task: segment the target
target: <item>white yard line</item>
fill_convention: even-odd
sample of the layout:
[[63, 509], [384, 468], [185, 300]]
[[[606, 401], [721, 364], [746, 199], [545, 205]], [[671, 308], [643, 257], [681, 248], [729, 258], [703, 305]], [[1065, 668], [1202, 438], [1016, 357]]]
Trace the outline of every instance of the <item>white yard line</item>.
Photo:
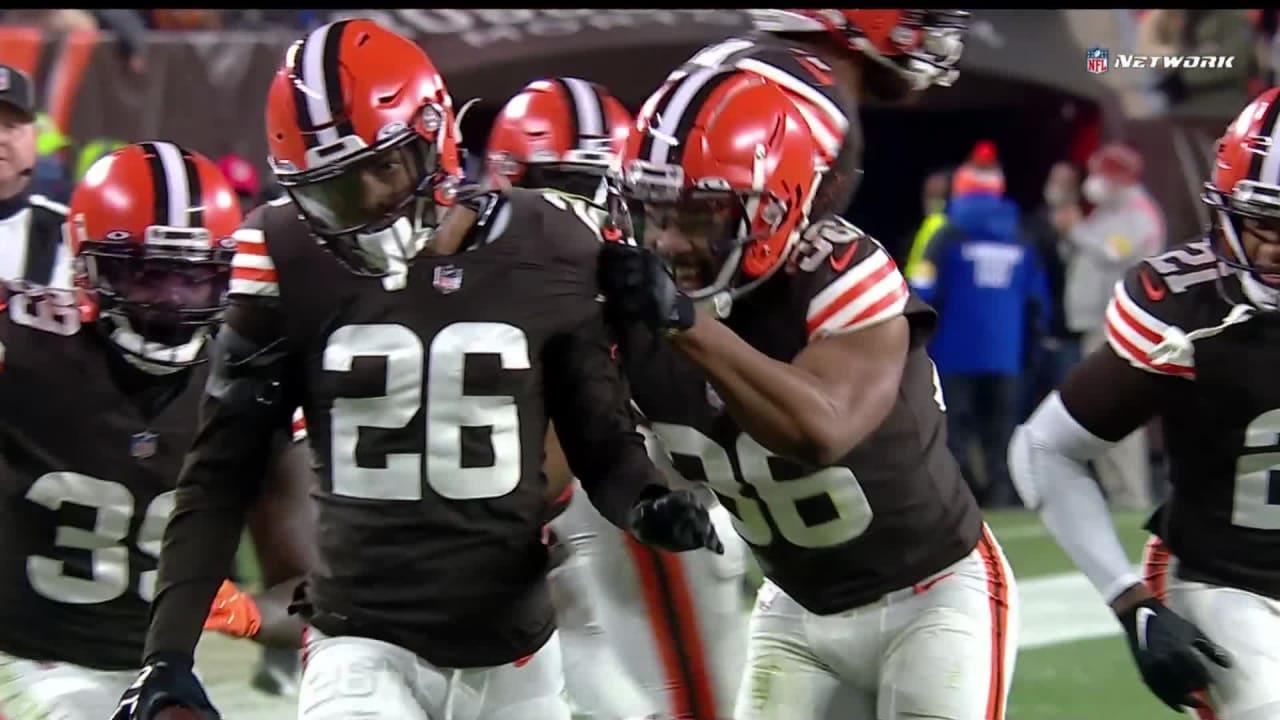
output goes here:
[[1002, 527], [996, 537], [999, 542], [1003, 545], [1011, 541], [1048, 537], [1048, 533], [1046, 529], [1042, 524], [1037, 523], [1035, 524], [1017, 525], [1008, 527]]
[[1018, 581], [1021, 615], [1019, 642], [1019, 649], [1029, 649], [1087, 639], [1121, 634], [1121, 627], [1100, 596], [1084, 576], [1076, 571], [1032, 578]]

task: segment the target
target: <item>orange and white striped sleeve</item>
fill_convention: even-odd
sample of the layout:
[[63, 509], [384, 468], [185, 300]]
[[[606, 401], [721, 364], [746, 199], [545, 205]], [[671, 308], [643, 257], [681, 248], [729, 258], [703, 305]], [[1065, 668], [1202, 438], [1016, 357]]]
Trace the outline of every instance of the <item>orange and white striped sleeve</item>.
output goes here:
[[307, 440], [307, 427], [305, 418], [301, 406], [294, 411], [291, 424], [292, 438], [293, 442], [302, 442]]
[[865, 237], [852, 246], [838, 248], [824, 263], [830, 269], [832, 277], [809, 301], [806, 313], [806, 332], [810, 342], [832, 335], [845, 334], [874, 326], [903, 314], [909, 298], [907, 283], [891, 257], [873, 240]]
[[1160, 316], [1168, 317], [1176, 301], [1167, 295], [1167, 285], [1144, 262], [1130, 269], [1124, 278], [1116, 283], [1113, 295], [1106, 309], [1106, 339], [1112, 350], [1135, 368], [1151, 373], [1193, 379], [1195, 375], [1194, 359], [1189, 355], [1172, 360], [1154, 360], [1151, 354], [1164, 339], [1166, 332], [1176, 326]]
[[277, 270], [268, 251], [264, 232], [261, 228], [241, 227], [232, 234], [236, 242], [236, 250], [233, 259], [229, 293], [233, 295], [244, 295], [266, 297], [276, 297], [279, 293]]

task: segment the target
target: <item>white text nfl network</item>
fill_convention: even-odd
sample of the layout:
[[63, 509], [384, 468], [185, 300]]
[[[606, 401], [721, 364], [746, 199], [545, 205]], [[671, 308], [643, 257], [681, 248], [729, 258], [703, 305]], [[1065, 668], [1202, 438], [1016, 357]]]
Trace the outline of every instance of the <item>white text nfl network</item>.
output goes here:
[[1139, 68], [1164, 69], [1221, 69], [1232, 68], [1236, 56], [1216, 55], [1145, 55], [1123, 54], [1118, 53], [1113, 56], [1112, 67], [1116, 69]]

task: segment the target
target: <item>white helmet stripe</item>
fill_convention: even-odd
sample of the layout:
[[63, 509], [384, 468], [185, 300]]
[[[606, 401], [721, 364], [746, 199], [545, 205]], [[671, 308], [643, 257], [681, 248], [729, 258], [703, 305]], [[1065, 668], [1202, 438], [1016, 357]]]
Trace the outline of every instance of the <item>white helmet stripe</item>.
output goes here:
[[561, 78], [571, 98], [577, 126], [578, 138], [574, 138], [575, 146], [579, 146], [581, 136], [600, 136], [606, 134], [603, 104], [594, 87], [588, 82], [579, 78], [566, 77]]

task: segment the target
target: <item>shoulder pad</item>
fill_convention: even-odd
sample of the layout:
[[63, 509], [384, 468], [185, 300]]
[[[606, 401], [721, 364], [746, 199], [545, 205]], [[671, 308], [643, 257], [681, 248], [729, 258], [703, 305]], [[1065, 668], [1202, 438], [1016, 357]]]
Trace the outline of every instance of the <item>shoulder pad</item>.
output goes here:
[[1190, 355], [1173, 360], [1161, 361], [1155, 352], [1156, 348], [1171, 335], [1183, 334], [1220, 321], [1228, 308], [1217, 292], [1216, 281], [1222, 274], [1221, 266], [1206, 241], [1177, 246], [1160, 255], [1145, 259], [1130, 268], [1116, 285], [1106, 311], [1106, 332], [1108, 343], [1117, 354], [1139, 369], [1155, 373], [1194, 378], [1194, 363]]
[[808, 337], [812, 341], [827, 335], [842, 334], [873, 326], [903, 313], [908, 301], [909, 292], [905, 281], [891, 257], [876, 240], [842, 218], [828, 217], [812, 223], [793, 252], [792, 271], [807, 298], [805, 317]]
[[544, 190], [539, 192], [543, 201], [562, 212], [570, 213], [598, 238], [601, 238], [602, 229], [608, 213], [608, 209], [589, 199], [579, 195], [553, 190]]
[[236, 295], [275, 297], [279, 295], [279, 277], [267, 243], [267, 228], [272, 220], [271, 215], [280, 211], [281, 205], [263, 204], [252, 210], [232, 236], [236, 241], [236, 250], [232, 262], [232, 273], [229, 294]]

